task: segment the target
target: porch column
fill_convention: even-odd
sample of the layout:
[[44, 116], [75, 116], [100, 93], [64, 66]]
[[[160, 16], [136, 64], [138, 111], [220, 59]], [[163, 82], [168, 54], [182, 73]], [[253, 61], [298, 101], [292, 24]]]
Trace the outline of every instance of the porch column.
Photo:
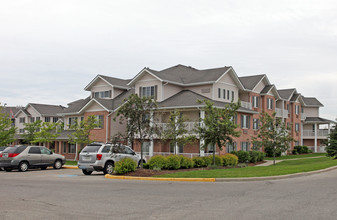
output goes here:
[[285, 117], [284, 113], [285, 111], [284, 107], [285, 107], [284, 103], [286, 102], [282, 100], [282, 122], [284, 122]]
[[[154, 142], [153, 137], [151, 134], [150, 141], [149, 152], [149, 156], [151, 157], [153, 156], [154, 148]], [[150, 114], [150, 126], [152, 129], [153, 125], [154, 118], [154, 114], [152, 111]]]
[[314, 136], [315, 134], [314, 145], [315, 153], [317, 153], [317, 123], [315, 123], [314, 126]]
[[[179, 150], [178, 147], [178, 143], [175, 143], [175, 154], [178, 154]], [[178, 117], [175, 117], [175, 123], [176, 125], [178, 121]], [[177, 126], [175, 129], [178, 130]]]
[[301, 123], [301, 128], [300, 132], [301, 138], [301, 145], [302, 147], [304, 142], [303, 139], [303, 123]]
[[[201, 147], [203, 146], [205, 142], [203, 138], [202, 140], [200, 137], [200, 146], [199, 144], [200, 152], [200, 156], [205, 156], [205, 152], [203, 148]], [[199, 126], [203, 127], [204, 125], [203, 121], [205, 117], [205, 112], [206, 111], [202, 110], [200, 112], [201, 125]]]
[[59, 141], [59, 149], [58, 147], [59, 150], [59, 154], [62, 154], [62, 141]]

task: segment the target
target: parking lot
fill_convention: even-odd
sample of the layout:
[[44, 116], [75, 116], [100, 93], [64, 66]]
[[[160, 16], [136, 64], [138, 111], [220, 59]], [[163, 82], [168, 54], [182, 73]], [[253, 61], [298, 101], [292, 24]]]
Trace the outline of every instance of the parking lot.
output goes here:
[[137, 181], [105, 179], [102, 173], [94, 173], [87, 177], [78, 169], [67, 169], [55, 170], [50, 168], [43, 171], [39, 169], [23, 173], [15, 171], [11, 172], [0, 171], [0, 193], [1, 197], [0, 204], [0, 219], [140, 219], [270, 219], [335, 219], [335, 205], [337, 201], [337, 192], [336, 188], [337, 174], [336, 170], [315, 175], [296, 178], [271, 181], [241, 182], [213, 183]]

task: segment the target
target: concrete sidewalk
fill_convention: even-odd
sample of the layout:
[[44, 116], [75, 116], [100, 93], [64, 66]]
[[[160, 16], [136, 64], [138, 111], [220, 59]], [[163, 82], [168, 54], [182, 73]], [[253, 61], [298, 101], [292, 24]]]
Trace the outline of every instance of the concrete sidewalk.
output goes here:
[[[313, 157], [299, 158], [289, 159], [279, 160], [275, 160], [275, 163], [278, 163], [283, 161], [294, 160], [310, 159], [317, 158], [326, 157], [324, 156], [316, 156], [318, 157]], [[268, 166], [273, 165], [273, 160], [267, 160], [266, 162], [262, 164], [256, 165], [256, 167], [261, 166]]]

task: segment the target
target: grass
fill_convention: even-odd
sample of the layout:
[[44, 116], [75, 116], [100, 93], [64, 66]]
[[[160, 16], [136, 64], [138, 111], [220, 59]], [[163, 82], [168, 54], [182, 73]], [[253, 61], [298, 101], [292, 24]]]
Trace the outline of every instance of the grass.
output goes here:
[[77, 167], [77, 161], [67, 160], [65, 164], [66, 165], [76, 165]]
[[327, 157], [317, 158], [301, 160], [290, 160], [281, 162], [275, 165], [263, 167], [256, 167], [238, 168], [226, 169], [204, 170], [193, 171], [185, 172], [178, 172], [170, 174], [166, 174], [158, 176], [159, 177], [184, 178], [228, 178], [249, 177], [253, 177], [274, 176], [292, 174], [296, 173], [313, 171], [335, 166], [337, 165], [337, 161]]
[[[296, 155], [289, 155], [278, 157], [276, 157], [276, 160], [285, 160], [290, 159], [305, 158], [311, 157], [326, 156], [326, 153], [312, 153], [314, 154], [310, 154]], [[273, 158], [271, 157], [266, 157], [265, 160], [273, 160]]]

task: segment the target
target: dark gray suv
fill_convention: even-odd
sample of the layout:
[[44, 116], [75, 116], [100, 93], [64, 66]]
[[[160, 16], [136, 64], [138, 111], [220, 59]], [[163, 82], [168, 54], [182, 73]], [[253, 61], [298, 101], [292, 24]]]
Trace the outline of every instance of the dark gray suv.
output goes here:
[[4, 150], [0, 155], [0, 168], [4, 168], [8, 172], [14, 169], [18, 169], [19, 171], [24, 172], [31, 168], [36, 168], [47, 169], [48, 166], [52, 166], [56, 169], [60, 169], [65, 163], [65, 157], [62, 155], [54, 153], [45, 147], [41, 146], [17, 146], [13, 147], [9, 147]]

